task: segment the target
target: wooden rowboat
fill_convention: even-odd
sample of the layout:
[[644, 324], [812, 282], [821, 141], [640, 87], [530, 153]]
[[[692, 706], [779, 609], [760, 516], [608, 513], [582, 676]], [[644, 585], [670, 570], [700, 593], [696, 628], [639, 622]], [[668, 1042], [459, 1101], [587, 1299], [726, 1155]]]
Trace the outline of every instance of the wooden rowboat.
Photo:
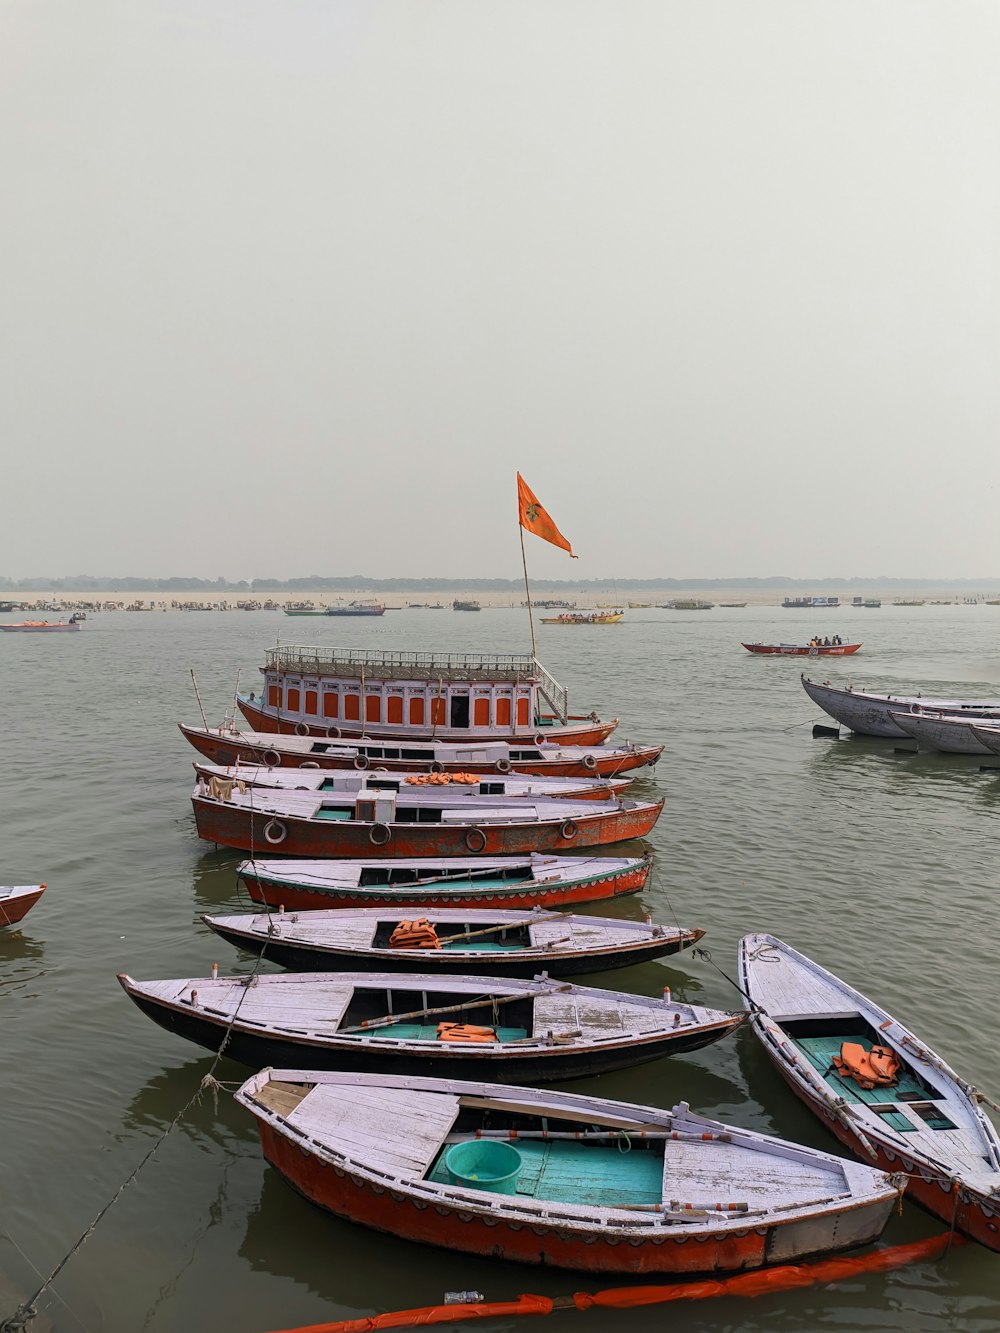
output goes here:
[[565, 612], [555, 617], [542, 617], [542, 624], [573, 625], [602, 625], [618, 623], [624, 618], [624, 611], [597, 611], [592, 613], [572, 612]]
[[20, 921], [40, 899], [46, 888], [45, 884], [38, 885], [0, 887], [0, 927], [12, 925]]
[[816, 645], [780, 643], [745, 642], [741, 645], [750, 653], [759, 655], [804, 656], [843, 656], [855, 654], [861, 647], [861, 643], [845, 643]]
[[591, 800], [606, 800], [622, 794], [631, 784], [631, 780], [507, 775], [448, 774], [342, 770], [291, 769], [261, 765], [217, 765], [195, 761], [194, 768], [201, 782], [209, 787], [235, 783], [278, 790], [357, 795], [362, 790], [406, 793], [408, 789], [441, 788], [466, 796]]
[[[816, 963], [770, 935], [748, 935], [740, 942], [740, 984], [751, 1002], [750, 1021], [773, 1063], [794, 1092], [849, 1148], [886, 1169], [909, 1173], [908, 1195], [939, 1218], [993, 1250], [1000, 1250], [1000, 1136], [979, 1107], [977, 1095], [944, 1061], [883, 1009]], [[895, 1079], [869, 1088], [834, 1068], [845, 1042], [870, 1050], [874, 1045], [889, 1050], [900, 1063]]]
[[615, 746], [511, 745], [504, 741], [485, 741], [465, 744], [436, 741], [357, 739], [348, 741], [339, 736], [339, 728], [332, 727], [330, 737], [287, 735], [270, 732], [238, 731], [227, 727], [195, 727], [178, 724], [182, 733], [196, 749], [215, 764], [262, 763], [271, 766], [362, 770], [385, 767], [391, 771], [514, 773], [569, 777], [613, 777], [658, 762], [664, 746], [640, 746], [628, 741]]
[[652, 864], [651, 858], [561, 857], [533, 853], [520, 857], [481, 858], [313, 860], [252, 860], [241, 863], [237, 873], [254, 901], [276, 908], [284, 907], [291, 911], [333, 908], [340, 909], [389, 905], [392, 909], [444, 906], [460, 908], [504, 908], [559, 907], [635, 893], [644, 887]]
[[1000, 725], [973, 724], [972, 729], [976, 738], [985, 748], [990, 753], [1000, 754]]
[[429, 907], [414, 915], [427, 925], [409, 933], [438, 940], [438, 947], [402, 947], [391, 942], [407, 936], [404, 918], [380, 908], [208, 916], [201, 920], [229, 943], [286, 967], [303, 970], [377, 970], [401, 972], [417, 968], [432, 975], [479, 974], [532, 977], [544, 970], [549, 976], [564, 976], [617, 968], [672, 955], [695, 944], [705, 933], [701, 930], [534, 909], [481, 910]]
[[80, 630], [80, 624], [75, 620], [57, 622], [39, 621], [28, 621], [12, 623], [0, 623], [0, 632], [28, 632], [32, 633], [45, 632], [76, 632]]
[[974, 720], [1000, 720], [1000, 701], [978, 701], [883, 694], [833, 686], [828, 681], [821, 684], [811, 681], [803, 675], [800, 681], [807, 694], [819, 707], [856, 733], [875, 736], [899, 738], [907, 735], [892, 717], [891, 712], [919, 713], [923, 711], [968, 717]]
[[538, 1082], [593, 1075], [705, 1046], [736, 1030], [746, 1015], [575, 985], [542, 977], [529, 980], [458, 975], [444, 978], [427, 974], [301, 972], [138, 982], [120, 973], [121, 986], [142, 1011], [166, 1029], [215, 1051], [226, 1039], [226, 1054], [258, 1068], [300, 1057], [312, 1067], [373, 1072], [390, 1068], [405, 1075], [438, 1071], [455, 1077]]
[[971, 718], [923, 711], [919, 713], [905, 712], [890, 709], [890, 718], [902, 731], [914, 739], [924, 748], [949, 753], [984, 755], [990, 753], [990, 748], [979, 738]]
[[434, 1078], [267, 1069], [244, 1082], [235, 1099], [256, 1118], [264, 1157], [300, 1194], [336, 1216], [403, 1238], [466, 1253], [603, 1274], [724, 1274], [791, 1262], [869, 1243], [879, 1236], [899, 1198], [901, 1182], [867, 1166], [702, 1117], [683, 1104], [668, 1110], [551, 1090]]
[[553, 800], [452, 795], [447, 789], [419, 789], [400, 793], [365, 791], [353, 794], [285, 792], [264, 788], [234, 789], [225, 797], [212, 797], [196, 786], [192, 799], [199, 836], [207, 841], [252, 852], [276, 852], [298, 857], [405, 857], [518, 854], [534, 850], [554, 852], [646, 837], [658, 818], [665, 802]]

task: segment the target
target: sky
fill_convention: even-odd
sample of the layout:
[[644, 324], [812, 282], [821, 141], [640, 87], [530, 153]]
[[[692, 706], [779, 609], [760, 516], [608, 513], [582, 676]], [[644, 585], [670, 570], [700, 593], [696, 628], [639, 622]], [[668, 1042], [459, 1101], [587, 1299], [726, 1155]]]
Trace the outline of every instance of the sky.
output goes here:
[[0, 485], [0, 576], [69, 574], [254, 578], [323, 575], [516, 577], [521, 569], [514, 476], [519, 469], [581, 558], [528, 537], [529, 570], [537, 578], [999, 577], [1000, 395], [1000, 81], [996, 76], [1000, 6], [972, 0], [406, 0], [8, 0], [0, 8]]

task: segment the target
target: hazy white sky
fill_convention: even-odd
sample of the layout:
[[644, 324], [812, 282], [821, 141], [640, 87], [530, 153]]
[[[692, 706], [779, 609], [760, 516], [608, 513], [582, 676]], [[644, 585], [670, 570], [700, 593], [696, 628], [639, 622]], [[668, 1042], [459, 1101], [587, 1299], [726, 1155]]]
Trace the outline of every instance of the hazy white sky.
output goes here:
[[0, 8], [0, 477], [4, 497], [0, 573], [16, 578], [69, 573], [246, 578], [306, 574], [517, 576], [515, 473], [519, 468], [582, 557], [577, 562], [531, 538], [530, 569], [537, 577], [960, 576], [999, 575], [1000, 243], [1000, 9], [994, 0], [392, 0], [6, 0]]

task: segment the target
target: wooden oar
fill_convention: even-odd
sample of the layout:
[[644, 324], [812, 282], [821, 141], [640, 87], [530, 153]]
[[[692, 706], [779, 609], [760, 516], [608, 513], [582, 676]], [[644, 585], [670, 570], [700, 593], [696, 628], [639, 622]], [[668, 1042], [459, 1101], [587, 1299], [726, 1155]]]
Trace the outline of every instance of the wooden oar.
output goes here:
[[439, 1014], [452, 1013], [479, 1007], [490, 1004], [494, 1007], [527, 997], [518, 994], [498, 997], [488, 995], [474, 1000], [453, 1005], [430, 1007], [396, 1015], [386, 1015], [372, 1020], [368, 1020], [352, 1027], [338, 1029], [339, 1034], [362, 1032], [408, 1020]]
[[588, 1141], [613, 1139], [618, 1140], [649, 1140], [662, 1141], [669, 1140], [693, 1142], [732, 1142], [732, 1135], [728, 1133], [718, 1134], [714, 1133], [696, 1134], [673, 1130], [630, 1130], [616, 1129], [573, 1132], [569, 1131], [527, 1130], [477, 1130], [474, 1135], [478, 1139], [496, 1139], [514, 1142], [518, 1140], [571, 1140]]

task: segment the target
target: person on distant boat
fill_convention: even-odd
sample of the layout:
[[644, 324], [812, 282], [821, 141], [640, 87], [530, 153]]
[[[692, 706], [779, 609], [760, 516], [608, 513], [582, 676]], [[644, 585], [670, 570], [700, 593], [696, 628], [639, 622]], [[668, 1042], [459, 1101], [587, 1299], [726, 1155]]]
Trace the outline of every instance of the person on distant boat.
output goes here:
[[831, 646], [830, 639], [828, 635], [827, 637], [825, 637], [823, 646]]

